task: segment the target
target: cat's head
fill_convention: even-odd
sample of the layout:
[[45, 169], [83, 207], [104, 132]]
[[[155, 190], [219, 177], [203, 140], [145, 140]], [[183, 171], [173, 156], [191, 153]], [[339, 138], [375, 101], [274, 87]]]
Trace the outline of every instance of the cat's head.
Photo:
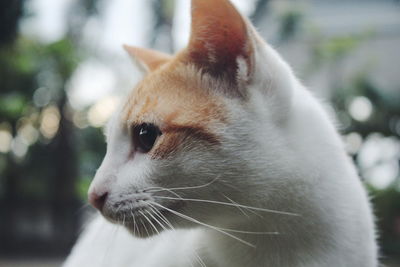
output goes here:
[[174, 56], [146, 49], [126, 46], [125, 48], [144, 71], [144, 77], [127, 98], [121, 109], [116, 112], [106, 128], [107, 144], [107, 153], [89, 189], [89, 200], [109, 220], [123, 224], [138, 236], [147, 236], [166, 228], [195, 226], [199, 222], [215, 225], [223, 225], [243, 217], [233, 203], [256, 206], [265, 206], [264, 200], [270, 191], [268, 179], [273, 181], [284, 168], [282, 147], [284, 143], [283, 131], [290, 113], [292, 78], [290, 71], [273, 50], [263, 42], [249, 22], [226, 0], [193, 0], [191, 35], [189, 46]]

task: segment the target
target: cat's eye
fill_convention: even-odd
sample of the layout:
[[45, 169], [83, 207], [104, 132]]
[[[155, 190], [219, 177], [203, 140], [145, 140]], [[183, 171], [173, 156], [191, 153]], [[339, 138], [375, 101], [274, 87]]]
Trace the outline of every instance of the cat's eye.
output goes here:
[[138, 125], [133, 128], [132, 136], [133, 138], [133, 142], [135, 149], [136, 150], [140, 152], [145, 153], [149, 152], [153, 147], [157, 139], [161, 134], [161, 132], [158, 127], [153, 124], [147, 123], [143, 123], [139, 125]]

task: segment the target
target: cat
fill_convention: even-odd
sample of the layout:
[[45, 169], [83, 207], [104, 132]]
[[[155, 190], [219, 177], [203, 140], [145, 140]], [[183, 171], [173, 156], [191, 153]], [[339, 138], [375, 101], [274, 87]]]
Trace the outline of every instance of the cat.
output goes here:
[[271, 46], [265, 43], [248, 20], [242, 16], [228, 0], [192, 0], [192, 19], [190, 40], [187, 47], [174, 56], [143, 48], [124, 46], [143, 72], [143, 77], [106, 126], [107, 153], [92, 182], [88, 193], [90, 203], [101, 212], [86, 228], [65, 263], [64, 267], [89, 266], [135, 266], [144, 267], [175, 266], [242, 267], [246, 266], [347, 267], [378, 267], [378, 254], [373, 217], [367, 194], [333, 124], [319, 102], [296, 78], [288, 65]]

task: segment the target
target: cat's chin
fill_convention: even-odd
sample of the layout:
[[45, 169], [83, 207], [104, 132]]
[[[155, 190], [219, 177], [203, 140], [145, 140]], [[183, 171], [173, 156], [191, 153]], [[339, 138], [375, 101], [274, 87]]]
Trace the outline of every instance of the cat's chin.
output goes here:
[[144, 239], [152, 237], [157, 235], [163, 232], [163, 229], [157, 229], [158, 232], [157, 232], [153, 229], [149, 229], [149, 226], [151, 227], [150, 225], [146, 226], [147, 228], [147, 232], [146, 229], [144, 226], [135, 226], [132, 224], [127, 224], [129, 225], [125, 225], [125, 227], [128, 231], [129, 233], [135, 237]]
[[104, 218], [114, 224], [120, 225], [127, 229], [133, 236], [140, 238], [148, 238], [162, 233], [164, 230], [175, 229], [173, 225], [173, 221], [176, 222], [176, 219], [180, 217], [175, 214], [181, 214], [182, 210], [185, 205], [185, 203], [181, 201], [173, 201], [168, 203], [156, 204], [161, 208], [155, 208], [154, 206], [150, 210], [147, 205], [142, 206], [142, 209], [133, 210], [129, 209], [121, 209], [116, 212], [108, 206], [101, 212]]
[[148, 221], [143, 218], [138, 218], [134, 221], [127, 220], [123, 221], [122, 219], [118, 219], [107, 216], [102, 216], [108, 221], [113, 224], [118, 225], [125, 228], [131, 234], [136, 237], [141, 238], [147, 238], [160, 234], [164, 229], [159, 226], [155, 221], [151, 220], [150, 222]]

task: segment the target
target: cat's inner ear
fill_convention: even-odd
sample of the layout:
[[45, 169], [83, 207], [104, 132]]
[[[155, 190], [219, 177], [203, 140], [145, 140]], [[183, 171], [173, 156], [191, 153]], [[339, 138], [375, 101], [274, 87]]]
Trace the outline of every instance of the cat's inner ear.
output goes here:
[[199, 67], [203, 71], [217, 78], [222, 78], [233, 84], [239, 83], [238, 79], [246, 79], [250, 75], [252, 66], [253, 50], [249, 34], [249, 27], [246, 21], [231, 3], [227, 0], [192, 0], [192, 6], [191, 10], [192, 18], [191, 33], [189, 45], [187, 49], [187, 53], [190, 61]]
[[126, 45], [122, 46], [125, 50], [130, 56], [134, 62], [139, 63], [142, 68], [146, 71], [153, 71], [172, 59], [172, 56], [169, 55], [161, 52], [149, 49], [132, 46]]

